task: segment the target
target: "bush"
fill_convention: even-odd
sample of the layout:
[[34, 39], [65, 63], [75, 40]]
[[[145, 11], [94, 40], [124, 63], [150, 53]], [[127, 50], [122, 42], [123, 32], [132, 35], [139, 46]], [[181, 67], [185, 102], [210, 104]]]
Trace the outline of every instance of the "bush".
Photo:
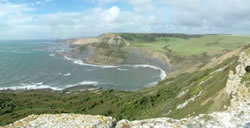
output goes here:
[[0, 115], [4, 115], [4, 114], [12, 112], [15, 108], [17, 106], [15, 104], [12, 100], [8, 98], [3, 97], [1, 98], [0, 99]]

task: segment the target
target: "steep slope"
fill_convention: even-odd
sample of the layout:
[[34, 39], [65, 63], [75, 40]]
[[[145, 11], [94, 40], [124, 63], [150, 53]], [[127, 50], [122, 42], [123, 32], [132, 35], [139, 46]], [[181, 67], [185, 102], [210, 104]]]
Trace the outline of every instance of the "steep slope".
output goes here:
[[142, 127], [184, 127], [182, 128], [189, 127], [202, 127], [206, 128], [215, 127], [220, 127], [231, 128], [240, 127], [245, 128], [250, 127], [250, 90], [249, 86], [250, 76], [249, 77], [250, 72], [246, 72], [246, 67], [250, 65], [250, 54], [249, 49], [240, 53], [237, 66], [236, 65], [235, 69], [230, 70], [225, 88], [222, 90], [226, 92], [226, 95], [230, 96], [230, 105], [225, 107], [227, 111], [219, 112], [214, 112], [210, 114], [202, 114], [194, 117], [184, 118], [180, 120], [176, 120], [168, 118], [162, 118], [145, 120], [137, 121], [131, 121], [123, 120], [119, 122], [116, 126], [118, 128], [123, 128], [127, 127], [131, 128]]

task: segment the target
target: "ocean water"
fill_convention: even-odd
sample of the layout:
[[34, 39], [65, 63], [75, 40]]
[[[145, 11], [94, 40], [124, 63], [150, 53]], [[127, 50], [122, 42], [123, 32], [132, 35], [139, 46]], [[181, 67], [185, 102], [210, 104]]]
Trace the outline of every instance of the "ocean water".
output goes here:
[[86, 85], [90, 84], [106, 88], [126, 90], [135, 90], [144, 88], [155, 84], [166, 76], [164, 72], [159, 68], [148, 65], [126, 65], [116, 66], [94, 65], [86, 64], [80, 60], [77, 60], [58, 55], [56, 54], [64, 51], [69, 49], [66, 44], [61, 42], [51, 41], [0, 41], [0, 90], [11, 89], [36, 89], [49, 88], [59, 90], [69, 87], [80, 85]]

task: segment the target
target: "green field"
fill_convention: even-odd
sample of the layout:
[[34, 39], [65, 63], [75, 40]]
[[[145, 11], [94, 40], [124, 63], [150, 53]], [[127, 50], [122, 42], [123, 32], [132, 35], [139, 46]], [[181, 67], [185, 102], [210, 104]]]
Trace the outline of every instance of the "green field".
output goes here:
[[129, 41], [133, 46], [144, 48], [163, 53], [171, 53], [180, 56], [184, 56], [199, 55], [205, 53], [209, 54], [218, 53], [225, 51], [233, 50], [237, 48], [241, 47], [247, 44], [250, 44], [250, 36], [246, 36], [226, 35], [202, 35], [195, 37], [191, 35], [184, 38], [183, 37], [179, 37], [167, 36], [169, 35], [162, 36], [147, 34], [130, 34], [122, 33], [120, 35]]

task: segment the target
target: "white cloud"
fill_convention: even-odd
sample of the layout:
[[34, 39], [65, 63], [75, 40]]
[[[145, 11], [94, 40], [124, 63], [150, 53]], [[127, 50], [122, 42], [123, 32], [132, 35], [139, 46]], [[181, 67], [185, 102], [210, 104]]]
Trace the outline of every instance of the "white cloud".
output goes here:
[[[0, 16], [0, 29], [1, 30], [5, 29], [7, 31], [0, 31], [0, 40], [1, 39], [16, 39], [39, 38], [66, 38], [84, 36], [92, 36], [100, 34], [107, 32], [127, 32], [131, 31], [136, 32], [149, 32], [153, 27], [155, 21], [157, 20], [155, 16], [150, 16], [149, 20], [145, 18], [139, 14], [128, 11], [121, 11], [119, 7], [115, 6], [105, 9], [100, 7], [80, 12], [57, 13], [43, 14], [38, 15], [30, 14], [34, 9], [27, 5], [11, 4], [9, 3], [4, 5], [0, 3], [0, 7], [4, 6], [6, 9], [0, 11], [5, 14]], [[1, 19], [6, 19], [2, 21]]]
[[[205, 32], [209, 33], [213, 32], [218, 33], [247, 33], [239, 26], [243, 26], [246, 28], [244, 29], [249, 29], [250, 17], [250, 1], [248, 0], [181, 0], [169, 1], [161, 0], [165, 2], [166, 6], [170, 7], [172, 12], [171, 14], [173, 18], [174, 19], [172, 23], [180, 27], [186, 27], [190, 29], [188, 30], [193, 30], [193, 32], [198, 32], [200, 33]], [[198, 29], [202, 29], [207, 28], [205, 31], [204, 31]], [[180, 32], [183, 29], [179, 29]], [[249, 30], [248, 33], [250, 32]]]
[[[131, 6], [132, 10], [126, 9], [115, 5], [108, 8], [105, 8], [101, 6], [97, 6], [91, 9], [74, 12], [53, 12], [46, 14], [36, 14], [32, 13], [38, 8], [29, 4], [16, 4], [6, 1], [0, 0], [0, 39], [23, 39], [46, 38], [58, 38], [62, 37], [66, 38], [84, 36], [92, 36], [108, 32], [168, 32], [191, 33], [250, 33], [250, 5], [250, 0], [177, 0], [173, 1], [167, 0], [129, 0], [127, 4]], [[126, 2], [123, 0], [93, 0], [104, 5], [111, 2]], [[51, 0], [39, 0], [40, 3], [51, 2]]]
[[116, 6], [115, 6], [111, 8], [106, 11], [104, 11], [103, 15], [104, 13], [104, 19], [109, 22], [111, 22], [118, 18], [118, 17], [120, 13], [120, 9]]

